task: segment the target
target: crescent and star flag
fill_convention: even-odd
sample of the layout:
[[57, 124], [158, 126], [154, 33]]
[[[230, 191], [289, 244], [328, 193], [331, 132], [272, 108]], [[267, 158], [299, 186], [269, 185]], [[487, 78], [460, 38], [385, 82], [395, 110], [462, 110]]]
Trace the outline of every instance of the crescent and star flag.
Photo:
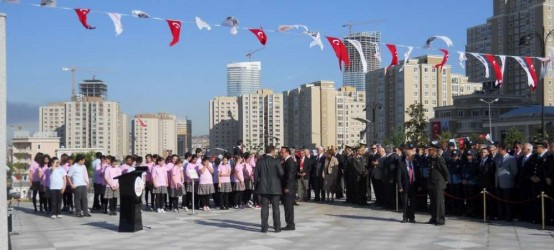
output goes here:
[[530, 85], [532, 90], [535, 91], [538, 85], [538, 80], [537, 73], [535, 67], [533, 63], [533, 59], [530, 57], [525, 57], [525, 60], [527, 64], [527, 66], [533, 80], [533, 84], [531, 85]]
[[500, 87], [502, 85], [503, 79], [502, 71], [498, 62], [494, 56], [490, 54], [485, 54], [484, 56], [489, 62], [492, 66], [495, 73], [496, 80], [495, 85]]
[[533, 80], [537, 77], [535, 75], [534, 78], [529, 70], [529, 68], [525, 61], [521, 57], [517, 56], [513, 56], [512, 58], [514, 58], [520, 65], [525, 72], [527, 76], [528, 80], [528, 84], [533, 90], [533, 88], [535, 85], [535, 80]]
[[172, 34], [173, 38], [171, 42], [170, 43], [170, 47], [173, 46], [179, 42], [180, 36], [181, 25], [181, 21], [175, 20], [166, 20], [168, 24]]
[[147, 127], [147, 125], [142, 121], [140, 117], [137, 117], [139, 124], [140, 127]]
[[333, 48], [335, 52], [336, 56], [339, 60], [339, 67], [342, 71], [342, 63], [344, 63], [345, 67], [348, 68], [350, 63], [348, 53], [346, 48], [344, 44], [340, 39], [333, 37], [326, 37]]
[[265, 33], [262, 29], [249, 29], [258, 39], [261, 44], [265, 46], [265, 45], [267, 41], [267, 37]]
[[434, 68], [442, 69], [448, 60], [449, 56], [449, 54], [448, 50], [443, 49], [439, 49], [444, 55], [443, 54], [443, 58], [441, 62], [435, 65], [434, 64]]
[[79, 20], [83, 26], [87, 29], [95, 29], [95, 27], [91, 26], [87, 23], [87, 15], [90, 13], [90, 9], [82, 9], [76, 8], [78, 9], [74, 9], [76, 13], [78, 16]]
[[386, 44], [387, 47], [391, 53], [392, 57], [391, 62], [387, 68], [385, 69], [385, 73], [386, 75], [386, 71], [392, 67], [398, 65], [398, 56], [397, 49], [396, 45], [392, 44]]

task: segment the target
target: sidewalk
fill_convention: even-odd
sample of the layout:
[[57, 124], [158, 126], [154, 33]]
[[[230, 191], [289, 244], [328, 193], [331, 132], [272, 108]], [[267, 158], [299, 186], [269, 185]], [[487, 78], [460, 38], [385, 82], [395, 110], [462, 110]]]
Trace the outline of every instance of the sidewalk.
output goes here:
[[[11, 236], [12, 246], [15, 250], [50, 249], [224, 249], [253, 249], [257, 250], [270, 249], [411, 249], [554, 249], [554, 232], [537, 230], [539, 226], [525, 223], [507, 223], [503, 222], [488, 224], [473, 220], [448, 218], [444, 227], [422, 224], [430, 219], [428, 215], [416, 215], [417, 224], [400, 224], [401, 214], [393, 212], [369, 208], [351, 207], [338, 202], [332, 205], [328, 204], [302, 203], [295, 208], [296, 231], [276, 233], [271, 230], [266, 234], [260, 233], [260, 210], [249, 209], [220, 211], [215, 209], [209, 212], [199, 211], [193, 216], [183, 211], [179, 213], [167, 212], [163, 214], [142, 212], [144, 230], [136, 233], [117, 233], [119, 217], [95, 214], [90, 218], [80, 218], [65, 216], [61, 219], [53, 219], [33, 212], [32, 203], [21, 203], [19, 207], [14, 209], [14, 231]], [[281, 206], [281, 219], [284, 227], [284, 213]]]

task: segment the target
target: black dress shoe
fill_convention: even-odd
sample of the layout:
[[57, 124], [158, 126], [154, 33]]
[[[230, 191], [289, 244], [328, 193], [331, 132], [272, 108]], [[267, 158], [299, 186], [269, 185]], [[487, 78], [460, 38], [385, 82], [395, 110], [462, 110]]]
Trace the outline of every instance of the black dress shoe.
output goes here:
[[436, 224], [436, 222], [432, 220], [429, 220], [429, 221], [424, 224]]
[[90, 213], [88, 213], [83, 216], [90, 217], [91, 217], [91, 214]]
[[416, 223], [415, 219], [410, 219], [409, 222], [412, 223]]
[[280, 230], [289, 231], [293, 231], [296, 229], [293, 227], [288, 227], [288, 226], [283, 228]]
[[277, 230], [275, 230], [275, 233], [280, 233], [281, 231], [281, 229]]
[[269, 231], [267, 229], [263, 229], [259, 232], [263, 233], [267, 233]]
[[405, 219], [404, 219], [400, 222], [403, 223], [409, 222]]

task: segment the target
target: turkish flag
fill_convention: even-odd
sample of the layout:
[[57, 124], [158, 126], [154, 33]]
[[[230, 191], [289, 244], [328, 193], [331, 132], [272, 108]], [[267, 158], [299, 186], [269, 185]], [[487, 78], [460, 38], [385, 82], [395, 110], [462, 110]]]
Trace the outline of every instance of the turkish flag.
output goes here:
[[495, 72], [496, 81], [496, 85], [500, 87], [502, 84], [503, 80], [503, 76], [502, 71], [498, 62], [494, 56], [490, 54], [484, 54], [485, 57], [489, 62], [492, 66]]
[[140, 117], [137, 117], [139, 124], [140, 127], [147, 127], [147, 125], [142, 121]]
[[172, 33], [173, 39], [170, 44], [170, 47], [173, 46], [179, 42], [180, 36], [181, 25], [181, 21], [175, 20], [166, 20]]
[[440, 69], [445, 65], [448, 60], [449, 56], [449, 54], [448, 50], [442, 49], [439, 50], [444, 54], [442, 61], [438, 64], [434, 65], [434, 68], [438, 68]]
[[465, 143], [465, 138], [457, 138], [458, 144], [459, 149], [464, 149]]
[[347, 49], [344, 44], [340, 39], [333, 37], [326, 37], [333, 48], [335, 52], [336, 56], [339, 60], [339, 67], [342, 71], [342, 63], [344, 63], [345, 67], [348, 68], [350, 63], [348, 54]]
[[261, 44], [265, 46], [265, 45], [267, 41], [267, 37], [265, 33], [262, 29], [249, 29], [258, 39]]
[[82, 9], [76, 8], [78, 9], [74, 9], [76, 13], [78, 16], [79, 20], [83, 26], [87, 29], [95, 29], [95, 27], [90, 26], [87, 22], [87, 16], [90, 12], [90, 9]]
[[533, 59], [530, 57], [526, 57], [525, 60], [527, 64], [529, 72], [530, 72], [533, 80], [533, 85], [532, 83], [531, 88], [534, 92], [536, 88], [538, 84], [538, 82], [537, 73], [535, 67], [533, 63]]
[[396, 45], [392, 44], [386, 44], [387, 47], [391, 53], [392, 57], [392, 59], [390, 65], [385, 69], [387, 70], [393, 66], [399, 65], [398, 64], [398, 56], [397, 49]]
[[437, 138], [437, 136], [440, 136], [442, 132], [441, 128], [441, 124], [440, 121], [435, 121], [433, 122], [432, 123], [432, 132], [433, 138]]

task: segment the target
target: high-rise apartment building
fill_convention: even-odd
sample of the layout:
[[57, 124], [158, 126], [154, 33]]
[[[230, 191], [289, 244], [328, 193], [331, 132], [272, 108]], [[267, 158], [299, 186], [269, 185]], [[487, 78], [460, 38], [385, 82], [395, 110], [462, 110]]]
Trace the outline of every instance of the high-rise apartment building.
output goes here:
[[210, 114], [209, 123], [210, 133], [209, 131], [210, 138], [209, 140], [211, 149], [219, 148], [230, 151], [239, 139], [239, 112], [238, 97], [216, 97], [210, 101], [209, 114]]
[[100, 97], [104, 99], [107, 99], [108, 93], [108, 88], [106, 84], [101, 80], [95, 79], [93, 76], [93, 79], [89, 80], [85, 80], [80, 83], [79, 86], [80, 94], [84, 96], [95, 97]]
[[177, 116], [164, 113], [159, 113], [157, 114], [137, 114], [132, 121], [133, 148], [134, 154], [142, 156], [149, 154], [158, 154], [165, 157], [173, 154], [177, 154]]
[[282, 146], [284, 141], [283, 104], [283, 95], [267, 89], [263, 89], [251, 94], [243, 95], [238, 98], [239, 108], [239, 138], [242, 139], [245, 146], [248, 150], [254, 149], [263, 150], [265, 145], [269, 145]]
[[[467, 29], [467, 42], [466, 51], [502, 55], [531, 56], [542, 56], [544, 48], [540, 39], [544, 39], [549, 32], [553, 30], [554, 2], [550, 0], [493, 0], [493, 16], [487, 19], [486, 23]], [[552, 71], [548, 70], [544, 82], [544, 87], [546, 91], [542, 92], [543, 84], [542, 80], [535, 92], [531, 91], [528, 85], [526, 73], [516, 61], [507, 57], [503, 84], [500, 90], [500, 95], [514, 95], [529, 99], [533, 103], [541, 104], [543, 96], [546, 106], [554, 106], [554, 88]], [[491, 68], [491, 75], [487, 80], [484, 76], [484, 68], [482, 64], [470, 55], [468, 55], [467, 72], [470, 81], [494, 81], [494, 75]], [[552, 34], [546, 42], [546, 47], [554, 46], [554, 37]], [[535, 67], [539, 73], [541, 64], [535, 59]], [[528, 35], [527, 39], [523, 38], [524, 44], [520, 44], [521, 38]]]
[[248, 94], [252, 93], [260, 89], [261, 85], [261, 62], [242, 62], [227, 64], [227, 95], [233, 97], [237, 97], [241, 95]]
[[184, 118], [186, 119], [178, 119], [177, 122], [177, 154], [181, 156], [184, 156], [186, 152], [192, 152], [192, 124], [191, 120]]
[[[388, 70], [382, 69], [367, 73], [366, 99], [367, 97], [367, 117], [375, 122], [371, 124], [368, 136], [369, 142], [377, 141], [381, 143], [397, 131], [402, 130], [404, 122], [408, 121], [411, 118], [405, 112], [410, 105], [419, 103], [423, 104], [426, 119], [434, 118], [434, 107], [452, 105], [452, 95], [460, 93], [459, 86], [463, 85], [466, 90], [468, 85], [472, 88], [476, 84], [464, 83], [465, 78], [458, 75], [452, 75], [450, 65], [445, 65], [441, 70], [433, 66], [441, 62], [443, 56], [433, 56], [429, 55], [411, 59], [404, 65], [403, 63]], [[453, 93], [452, 86], [458, 86], [458, 90]], [[463, 83], [453, 84], [453, 76], [456, 82], [461, 82]], [[403, 71], [398, 71], [401, 66], [405, 66]]]
[[344, 43], [348, 51], [350, 66], [343, 71], [343, 86], [350, 86], [354, 87], [359, 91], [365, 91], [366, 73], [363, 72], [362, 61], [358, 52], [354, 46], [349, 42], [346, 39], [356, 40], [360, 42], [367, 64], [367, 71], [369, 72], [380, 68], [380, 63], [375, 56], [376, 46], [372, 42], [379, 44], [381, 39], [381, 32], [361, 32], [357, 33], [353, 33], [345, 37]]
[[[364, 111], [366, 104], [365, 91], [359, 91], [353, 87], [347, 86], [338, 89], [336, 97], [336, 123], [337, 143], [333, 145], [341, 146], [348, 145], [354, 145], [360, 142], [360, 132], [365, 129], [366, 124], [354, 119], [357, 118], [361, 118], [366, 119], [366, 112]], [[366, 136], [362, 139], [365, 140]], [[371, 126], [368, 123], [367, 126]]]
[[81, 95], [74, 100], [62, 103], [53, 103], [39, 108], [39, 128], [41, 132], [57, 132], [61, 139], [61, 146], [68, 148], [102, 148], [106, 154], [121, 156], [128, 154], [128, 125], [126, 115], [120, 111], [120, 103], [106, 100], [100, 97], [91, 97]]
[[468, 81], [468, 77], [463, 75], [452, 73], [451, 74], [452, 96], [456, 96], [473, 94], [474, 92], [483, 90], [483, 84], [479, 82], [470, 82]]

